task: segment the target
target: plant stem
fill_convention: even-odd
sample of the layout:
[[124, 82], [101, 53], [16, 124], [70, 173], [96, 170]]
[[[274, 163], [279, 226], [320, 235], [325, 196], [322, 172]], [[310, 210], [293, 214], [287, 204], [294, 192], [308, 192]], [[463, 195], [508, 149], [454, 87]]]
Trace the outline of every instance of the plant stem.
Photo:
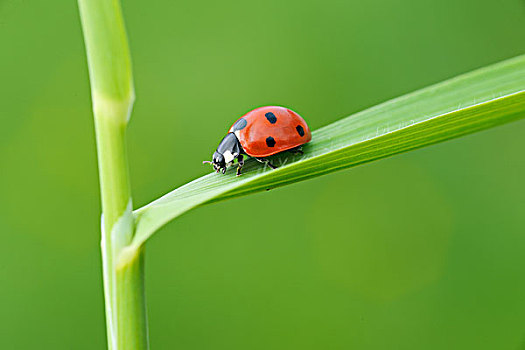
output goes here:
[[139, 249], [130, 248], [122, 253], [116, 268], [117, 302], [117, 319], [119, 323], [118, 332], [118, 349], [148, 349], [147, 319], [144, 286], [144, 246]]
[[102, 252], [108, 347], [113, 350], [128, 349], [148, 349], [146, 309], [144, 290], [144, 249], [140, 246], [129, 246], [132, 240], [134, 229], [125, 137], [127, 124], [134, 100], [134, 93], [129, 50], [119, 0], [78, 0], [87, 54], [95, 123], [103, 215], [101, 248]]
[[[144, 259], [143, 247], [129, 245], [132, 239], [133, 229], [133, 221], [131, 199], [129, 195], [129, 182], [127, 168], [125, 141], [125, 124], [116, 123], [114, 118], [109, 117], [100, 111], [95, 113], [99, 167], [104, 218], [102, 242], [101, 247], [102, 251], [108, 342], [109, 349], [148, 349], [144, 288], [143, 267]], [[113, 110], [120, 110], [114, 106]]]

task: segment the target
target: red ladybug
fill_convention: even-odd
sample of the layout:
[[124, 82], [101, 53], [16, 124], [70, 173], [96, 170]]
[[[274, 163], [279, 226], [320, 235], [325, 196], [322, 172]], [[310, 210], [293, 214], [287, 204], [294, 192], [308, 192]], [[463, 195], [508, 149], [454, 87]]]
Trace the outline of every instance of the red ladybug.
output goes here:
[[212, 164], [217, 173], [221, 170], [224, 174], [227, 167], [233, 165], [234, 159], [238, 160], [237, 176], [241, 175], [241, 169], [244, 164], [243, 153], [274, 169], [276, 168], [265, 157], [285, 151], [302, 154], [301, 146], [311, 140], [311, 133], [304, 119], [292, 110], [283, 107], [273, 106], [267, 106], [258, 108], [249, 112], [240, 118], [233, 124], [228, 133], [222, 140], [213, 155], [212, 160], [202, 162]]

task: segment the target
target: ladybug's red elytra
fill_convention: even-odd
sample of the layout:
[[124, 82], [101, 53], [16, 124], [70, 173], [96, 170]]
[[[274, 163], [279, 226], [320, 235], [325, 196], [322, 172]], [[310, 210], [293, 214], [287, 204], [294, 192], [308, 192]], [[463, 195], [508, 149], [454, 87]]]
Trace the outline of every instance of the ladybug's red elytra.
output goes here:
[[234, 159], [238, 160], [237, 176], [241, 175], [241, 169], [244, 164], [244, 155], [250, 156], [274, 169], [276, 168], [265, 157], [286, 151], [302, 154], [302, 145], [311, 140], [311, 132], [303, 118], [288, 108], [276, 106], [267, 106], [252, 110], [240, 118], [233, 124], [228, 133], [222, 140], [213, 155], [212, 160], [202, 162], [212, 164], [216, 172], [225, 173], [228, 166], [233, 165]]

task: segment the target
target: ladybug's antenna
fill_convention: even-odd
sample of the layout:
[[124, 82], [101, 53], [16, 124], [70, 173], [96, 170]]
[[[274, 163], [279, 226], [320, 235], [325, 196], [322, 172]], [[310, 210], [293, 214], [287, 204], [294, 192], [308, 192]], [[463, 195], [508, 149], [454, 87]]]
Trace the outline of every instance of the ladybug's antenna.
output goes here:
[[206, 164], [212, 164], [212, 162], [210, 161], [204, 161], [201, 163]]

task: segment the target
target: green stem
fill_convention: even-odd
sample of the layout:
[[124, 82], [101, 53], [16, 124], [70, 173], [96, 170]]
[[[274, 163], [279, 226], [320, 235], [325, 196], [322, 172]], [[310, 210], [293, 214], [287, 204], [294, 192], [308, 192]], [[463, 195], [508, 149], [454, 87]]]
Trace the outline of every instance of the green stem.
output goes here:
[[[119, 118], [114, 118], [95, 108], [95, 119], [103, 211], [104, 215], [102, 242], [101, 246], [102, 252], [108, 340], [108, 347], [113, 350], [122, 349], [148, 349], [143, 273], [143, 248], [129, 245], [132, 239], [134, 227], [133, 222], [131, 198], [129, 194], [129, 181], [125, 143], [125, 124], [117, 122]], [[117, 106], [113, 106], [112, 111], [123, 110]]]
[[108, 347], [113, 350], [130, 349], [148, 349], [146, 308], [145, 303], [143, 271], [144, 257], [143, 247], [130, 246], [134, 230], [131, 195], [126, 150], [126, 128], [134, 99], [134, 91], [129, 50], [119, 0], [78, 0], [89, 68], [95, 123], [103, 215], [101, 248], [102, 252]]
[[126, 125], [117, 117], [125, 111], [120, 111], [132, 105], [127, 101], [115, 101], [110, 105], [106, 102], [106, 106], [100, 107], [100, 97], [93, 96], [96, 134], [99, 171], [101, 191], [102, 206], [105, 219], [105, 230], [110, 233], [113, 226], [126, 210], [131, 199], [127, 160], [127, 156], [125, 139], [126, 133]]
[[[118, 332], [118, 339], [119, 349], [148, 349], [147, 319], [144, 286], [144, 247], [137, 250], [132, 248], [122, 251], [116, 270], [117, 298], [117, 318], [119, 323]], [[127, 286], [124, 288], [119, 288], [119, 286]]]

